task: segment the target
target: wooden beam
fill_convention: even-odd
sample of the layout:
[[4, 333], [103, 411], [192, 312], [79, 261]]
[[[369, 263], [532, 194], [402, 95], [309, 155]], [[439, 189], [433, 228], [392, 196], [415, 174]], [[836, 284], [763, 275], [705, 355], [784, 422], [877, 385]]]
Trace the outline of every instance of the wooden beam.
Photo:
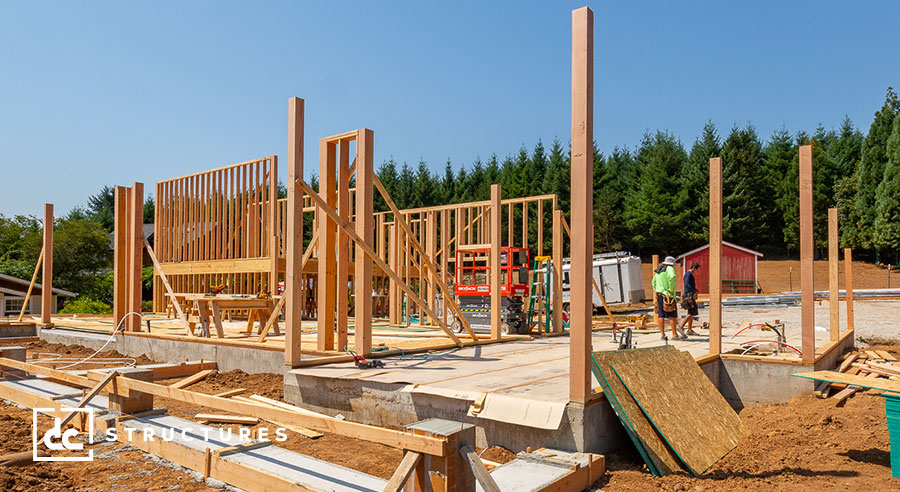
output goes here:
[[[342, 220], [336, 212], [307, 184], [301, 179], [296, 180], [296, 186], [300, 186], [306, 193], [312, 197], [322, 211], [350, 236], [358, 245], [362, 245], [365, 253], [370, 256], [381, 269], [406, 292], [409, 297], [424, 310], [431, 317], [435, 319], [439, 319], [427, 305], [407, 284], [403, 282], [399, 275], [391, 269], [382, 259], [378, 257], [377, 253], [355, 233], [348, 223]], [[462, 347], [462, 342], [444, 325], [439, 323], [440, 327], [453, 341], [458, 347]]]
[[[723, 208], [722, 173], [722, 158], [716, 157], [709, 160], [709, 238], [710, 244], [709, 259], [709, 353], [713, 355], [721, 354], [722, 342], [722, 270], [721, 266], [722, 254], [722, 218]], [[659, 311], [654, 309], [656, 315]]]
[[852, 273], [853, 269], [852, 264], [852, 248], [845, 248], [844, 251], [845, 287], [845, 292], [847, 324], [847, 331], [854, 331], [854, 314], [853, 310], [854, 306], [853, 293], [853, 284]]
[[[350, 283], [350, 269], [351, 257], [349, 240], [346, 234], [338, 230], [335, 256], [336, 264], [336, 320], [335, 324], [336, 332], [335, 349], [342, 350], [348, 348], [348, 323], [350, 295], [347, 287]], [[337, 205], [336, 209], [342, 218], [349, 223], [351, 223], [349, 181], [349, 164], [350, 140], [340, 140], [337, 145]], [[361, 353], [366, 353], [357, 348], [355, 349]], [[358, 305], [360, 299], [356, 298]]]
[[[502, 309], [501, 284], [501, 234], [502, 230], [501, 217], [501, 186], [497, 184], [492, 184], [490, 189], [491, 199], [490, 228], [490, 244], [491, 248], [490, 265], [491, 303], [491, 338], [498, 341], [501, 337], [501, 314]], [[512, 263], [512, 258], [507, 258], [508, 263]], [[509, 223], [511, 231], [513, 224]]]
[[830, 338], [831, 342], [838, 341], [840, 334], [839, 283], [839, 255], [838, 212], [836, 208], [828, 208], [828, 243], [829, 287]]
[[552, 280], [553, 284], [552, 295], [553, 308], [552, 323], [554, 333], [563, 333], [564, 329], [563, 321], [562, 282], [563, 234], [563, 212], [560, 210], [554, 210], [553, 215], [552, 238]]
[[196, 414], [194, 418], [199, 421], [232, 424], [237, 424], [251, 426], [255, 425], [259, 423], [259, 419], [255, 417], [213, 414], [202, 413]]
[[[142, 283], [143, 249], [143, 243], [141, 239], [143, 235], [143, 183], [134, 182], [130, 190], [129, 205], [129, 219], [127, 237], [128, 247], [127, 245], [128, 259], [126, 280], [127, 286], [127, 312], [142, 313], [142, 295], [143, 287]], [[141, 317], [137, 315], [128, 315], [125, 323], [126, 331], [135, 332], [141, 332]]]
[[406, 451], [399, 466], [390, 479], [385, 487], [384, 492], [400, 492], [404, 490], [407, 482], [419, 461], [422, 455], [416, 452]]
[[[429, 269], [432, 275], [437, 276], [438, 274], [436, 265], [433, 263], [433, 259], [428, 257], [421, 245], [415, 238], [406, 220], [402, 219], [403, 215], [401, 214], [393, 200], [378, 178], [377, 175], [373, 174], [373, 182], [394, 215], [395, 219], [395, 226], [398, 225], [415, 250], [422, 256], [425, 267]], [[442, 293], [444, 301], [454, 312], [469, 335], [474, 340], [478, 339], [469, 324], [449, 290], [444, 282], [438, 282], [438, 286]], [[401, 236], [398, 230], [397, 232], [398, 242]], [[443, 322], [437, 323], [441, 326], [446, 326]], [[402, 249], [399, 244], [397, 246], [398, 250]], [[400, 297], [398, 294], [398, 303]], [[399, 254], [403, 254], [402, 250]]]
[[53, 305], [52, 283], [53, 271], [53, 250], [54, 208], [53, 204], [44, 204], [44, 213], [43, 246], [44, 255], [42, 273], [41, 304], [41, 321], [43, 325], [48, 326], [51, 324], [51, 317]]
[[[108, 385], [112, 381], [120, 374], [116, 371], [111, 371], [87, 393], [82, 398], [73, 408], [77, 409], [84, 407]], [[59, 429], [64, 429], [67, 424], [77, 415], [83, 415], [78, 412], [68, 412], [68, 414], [58, 425]], [[46, 433], [43, 438], [33, 446], [36, 448], [43, 444], [46, 437]]]
[[[656, 293], [654, 291], [653, 296], [653, 309], [654, 323], [658, 326], [660, 321], [659, 314], [658, 316], [659, 310], [658, 301]], [[651, 256], [651, 271], [655, 273], [659, 265], [659, 255], [655, 254]], [[664, 329], [662, 334], [665, 334]]]
[[247, 392], [247, 390], [243, 388], [237, 388], [239, 389], [230, 390], [214, 395], [215, 396], [222, 398], [227, 398], [241, 394]]
[[[373, 190], [374, 168], [374, 134], [372, 130], [364, 128], [357, 132], [356, 183], [356, 219], [355, 224], [356, 232], [366, 245], [372, 246], [374, 239], [373, 235], [375, 224], [373, 213], [374, 194]], [[372, 309], [373, 271], [372, 262], [367, 256], [363, 247], [357, 244], [354, 263], [355, 317], [354, 349], [359, 353], [367, 355], [372, 354]]]
[[478, 454], [471, 447], [466, 444], [459, 445], [459, 453], [466, 459], [475, 478], [485, 492], [502, 492], [498, 485], [491, 476]]
[[[448, 285], [451, 277], [448, 266], [450, 231], [450, 211], [440, 211], [441, 223], [440, 237], [442, 242], [441, 265], [440, 264], [441, 278], [439, 283], [445, 286]], [[446, 324], [449, 311], [448, 303], [445, 299], [442, 303], [442, 321]]]
[[[285, 249], [286, 264], [285, 275], [285, 365], [293, 367], [301, 362], [301, 354], [302, 287], [303, 221], [303, 193], [295, 186], [288, 185], [287, 190], [287, 199]], [[304, 168], [304, 100], [293, 96], [289, 101], [288, 184], [292, 183], [303, 176]]]
[[799, 209], [800, 229], [801, 307], [801, 348], [803, 361], [810, 363], [815, 361], [815, 329], [813, 270], [814, 241], [813, 236], [813, 200], [812, 196], [813, 174], [812, 149], [811, 145], [804, 145], [799, 147]]
[[571, 207], [570, 218], [573, 233], [570, 244], [571, 269], [570, 286], [570, 388], [569, 395], [571, 401], [582, 402], [591, 394], [590, 364], [592, 316], [591, 272], [593, 253], [593, 44], [594, 37], [593, 12], [589, 7], [583, 7], [572, 12], [572, 95]]
[[196, 383], [217, 372], [218, 371], [210, 369], [208, 370], [204, 370], [197, 373], [184, 379], [169, 385], [169, 387], [177, 389], [182, 389], [186, 387]]
[[43, 260], [44, 252], [43, 246], [42, 246], [33, 274], [31, 281], [27, 290], [25, 298], [19, 314], [17, 318], [17, 322], [22, 322], [32, 291], [37, 279], [38, 273], [42, 265]]
[[[316, 298], [317, 304], [317, 350], [322, 351], [335, 349], [334, 336], [336, 317], [336, 257], [336, 229], [334, 223], [325, 215], [319, 212], [317, 226], [319, 238], [318, 257], [318, 294]], [[337, 144], [321, 138], [320, 143], [319, 189], [324, 199], [322, 203], [333, 210], [337, 208], [336, 171], [336, 160]], [[346, 284], [342, 289], [346, 289]]]

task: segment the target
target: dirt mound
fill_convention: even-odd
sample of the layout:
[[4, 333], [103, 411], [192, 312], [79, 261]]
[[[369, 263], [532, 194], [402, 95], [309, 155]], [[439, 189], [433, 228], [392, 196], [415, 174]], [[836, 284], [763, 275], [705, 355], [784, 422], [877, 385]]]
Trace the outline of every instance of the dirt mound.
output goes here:
[[75, 485], [58, 467], [45, 463], [20, 467], [0, 467], [0, 490], [14, 492], [67, 492], [76, 489]]
[[493, 446], [483, 451], [480, 456], [484, 459], [502, 464], [512, 461], [516, 458], [516, 454], [509, 450], [500, 446]]
[[257, 394], [269, 398], [281, 400], [283, 396], [283, 376], [269, 373], [261, 374], [248, 374], [240, 370], [229, 371], [217, 373], [192, 386], [190, 390], [213, 394], [240, 388], [246, 389], [248, 394]]

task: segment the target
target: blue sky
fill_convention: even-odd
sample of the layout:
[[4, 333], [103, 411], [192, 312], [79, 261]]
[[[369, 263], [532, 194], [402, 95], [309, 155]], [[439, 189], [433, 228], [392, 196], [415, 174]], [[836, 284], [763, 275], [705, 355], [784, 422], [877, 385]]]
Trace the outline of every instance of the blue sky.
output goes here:
[[[375, 130], [376, 165], [390, 157], [415, 165], [421, 157], [436, 171], [450, 158], [456, 165], [495, 153], [503, 157], [542, 138], [547, 145], [556, 136], [566, 144], [570, 133], [570, 12], [584, 2], [420, 2], [180, 1], [61, 2], [0, 0], [0, 214], [41, 214], [41, 203], [54, 202], [60, 216], [106, 185], [143, 181], [150, 191], [158, 180], [273, 154], [287, 155], [287, 98], [298, 95], [306, 100], [306, 174], [318, 169], [318, 138], [364, 126]], [[595, 138], [603, 152], [618, 146], [635, 146], [646, 130], [668, 129], [690, 145], [708, 119], [722, 130], [752, 122], [764, 138], [782, 126], [791, 131], [838, 126], [845, 114], [866, 131], [888, 85], [900, 86], [899, 2], [589, 2], [595, 13]]]

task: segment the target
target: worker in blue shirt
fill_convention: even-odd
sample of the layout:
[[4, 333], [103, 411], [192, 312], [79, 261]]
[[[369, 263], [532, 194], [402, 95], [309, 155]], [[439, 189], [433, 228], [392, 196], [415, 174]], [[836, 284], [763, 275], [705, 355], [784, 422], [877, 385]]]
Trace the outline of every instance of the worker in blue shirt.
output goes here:
[[691, 336], [697, 336], [698, 334], [692, 328], [694, 317], [698, 315], [697, 295], [699, 291], [696, 287], [696, 281], [695, 276], [699, 271], [699, 263], [693, 262], [685, 273], [683, 279], [682, 306], [686, 311], [686, 315], [679, 327], [683, 333], [686, 325], [686, 335]]

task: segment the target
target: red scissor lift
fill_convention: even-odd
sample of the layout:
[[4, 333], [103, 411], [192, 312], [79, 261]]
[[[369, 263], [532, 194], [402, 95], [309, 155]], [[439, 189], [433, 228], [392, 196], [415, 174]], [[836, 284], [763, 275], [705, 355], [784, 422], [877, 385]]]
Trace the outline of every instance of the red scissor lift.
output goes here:
[[[470, 248], [460, 247], [456, 253], [454, 294], [461, 310], [473, 330], [490, 332], [491, 322], [490, 247], [479, 246]], [[528, 272], [529, 252], [527, 248], [511, 247], [501, 247], [501, 334], [528, 333], [527, 316], [523, 309], [528, 287]], [[457, 333], [461, 333], [465, 330], [457, 318], [450, 327]]]

